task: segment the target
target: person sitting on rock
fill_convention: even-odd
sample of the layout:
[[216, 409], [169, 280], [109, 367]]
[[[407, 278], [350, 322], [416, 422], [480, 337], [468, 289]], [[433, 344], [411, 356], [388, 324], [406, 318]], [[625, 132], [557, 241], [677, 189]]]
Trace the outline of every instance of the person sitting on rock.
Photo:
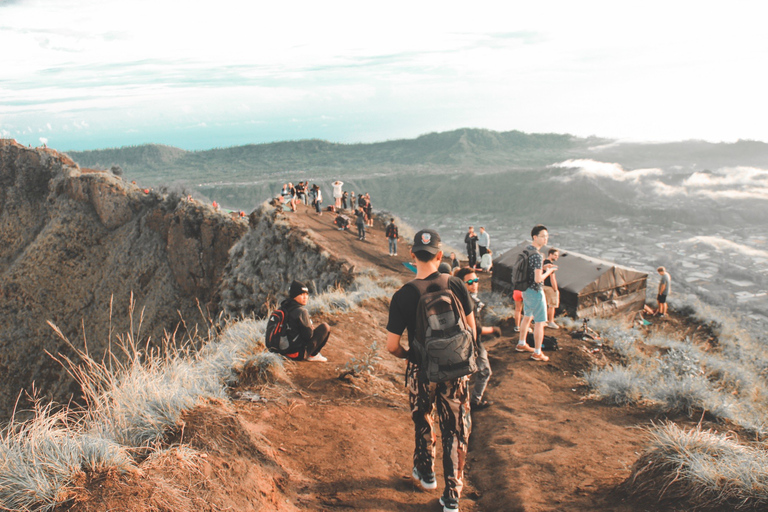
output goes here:
[[291, 283], [289, 291], [289, 298], [284, 300], [280, 307], [285, 313], [288, 340], [292, 351], [285, 356], [291, 359], [318, 362], [324, 362], [328, 360], [320, 352], [327, 342], [330, 334], [330, 326], [326, 323], [322, 323], [313, 328], [312, 321], [306, 308], [309, 290], [305, 284], [296, 280]]

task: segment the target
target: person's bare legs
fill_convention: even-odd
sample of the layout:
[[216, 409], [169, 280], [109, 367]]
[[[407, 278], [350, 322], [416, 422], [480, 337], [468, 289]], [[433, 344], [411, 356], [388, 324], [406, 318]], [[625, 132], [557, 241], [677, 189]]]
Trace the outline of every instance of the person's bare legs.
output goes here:
[[[541, 347], [543, 342], [545, 323], [541, 322], [536, 322], [533, 327], [534, 341], [535, 345], [534, 348], [538, 354], [541, 352]], [[531, 317], [527, 317], [528, 319], [533, 318]]]
[[[528, 331], [533, 318], [532, 316], [523, 316], [522, 321], [520, 327], [519, 338], [518, 343], [516, 347], [516, 351], [523, 352], [532, 352], [535, 350], [528, 345], [526, 340]], [[537, 328], [540, 324], [542, 327], [542, 336], [543, 334], [543, 324], [538, 323], [534, 326]], [[541, 343], [540, 341], [539, 347]]]

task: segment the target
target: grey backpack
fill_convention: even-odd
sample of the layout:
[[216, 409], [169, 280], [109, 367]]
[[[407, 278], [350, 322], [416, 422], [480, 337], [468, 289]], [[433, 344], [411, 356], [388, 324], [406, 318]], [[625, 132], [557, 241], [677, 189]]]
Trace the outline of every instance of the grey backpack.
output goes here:
[[416, 315], [416, 330], [412, 347], [416, 353], [416, 360], [430, 382], [443, 382], [469, 375], [477, 371], [474, 334], [467, 323], [463, 307], [449, 285], [450, 275], [442, 274], [433, 280], [416, 279], [409, 283], [418, 289], [420, 295]]

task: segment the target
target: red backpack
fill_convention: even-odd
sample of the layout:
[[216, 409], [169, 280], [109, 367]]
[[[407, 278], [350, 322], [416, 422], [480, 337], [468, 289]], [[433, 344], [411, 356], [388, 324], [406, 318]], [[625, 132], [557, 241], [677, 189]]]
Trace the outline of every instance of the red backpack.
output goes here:
[[282, 349], [283, 351], [287, 346], [287, 338], [285, 335], [285, 312], [281, 309], [278, 308], [271, 313], [267, 322], [265, 338], [265, 345], [269, 351], [281, 353], [281, 337], [285, 337], [285, 345]]

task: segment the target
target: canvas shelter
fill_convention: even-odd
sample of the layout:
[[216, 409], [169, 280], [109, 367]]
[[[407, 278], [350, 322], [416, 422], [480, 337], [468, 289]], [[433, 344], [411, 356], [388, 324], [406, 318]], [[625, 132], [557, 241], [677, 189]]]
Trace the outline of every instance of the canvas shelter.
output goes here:
[[[560, 311], [564, 311], [570, 316], [576, 318], [607, 316], [616, 313], [642, 310], [646, 297], [646, 287], [648, 274], [604, 260], [561, 249], [557, 264], [556, 278], [560, 292]], [[512, 295], [511, 274], [517, 257], [530, 242], [525, 242], [496, 257], [493, 264], [492, 290]], [[549, 249], [546, 245], [540, 251], [545, 259]]]

